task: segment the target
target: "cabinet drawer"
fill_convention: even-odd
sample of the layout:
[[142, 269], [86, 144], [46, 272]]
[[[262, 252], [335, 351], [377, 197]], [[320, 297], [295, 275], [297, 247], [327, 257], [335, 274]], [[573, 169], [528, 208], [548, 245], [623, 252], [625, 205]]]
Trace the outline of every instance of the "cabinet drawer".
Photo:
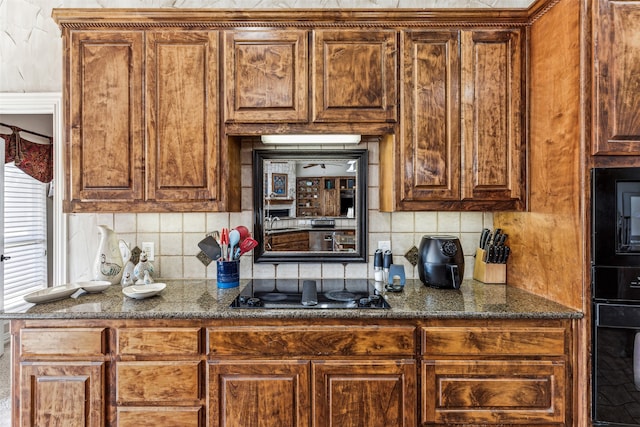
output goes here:
[[533, 327], [519, 328], [497, 327], [424, 327], [421, 332], [422, 354], [432, 357], [458, 355], [491, 356], [561, 356], [566, 354], [568, 346], [565, 328], [553, 328], [549, 327], [539, 328]]
[[422, 423], [455, 424], [520, 424], [529, 426], [545, 423], [563, 423], [565, 419], [565, 379], [566, 367], [563, 362], [541, 361], [436, 361], [423, 361], [422, 368]]
[[214, 357], [229, 356], [263, 357], [312, 356], [366, 356], [370, 355], [383, 356], [413, 356], [415, 349], [415, 328], [411, 326], [332, 326], [297, 328], [271, 326], [243, 327], [232, 326], [208, 329], [209, 341], [209, 355]]
[[203, 408], [199, 407], [119, 407], [117, 410], [117, 424], [119, 427], [142, 426], [184, 427], [195, 427], [203, 425]]
[[117, 330], [117, 349], [119, 356], [125, 356], [129, 355], [136, 356], [194, 356], [199, 354], [200, 344], [199, 336], [200, 328], [128, 328]]
[[36, 356], [66, 356], [91, 357], [102, 356], [107, 352], [106, 339], [106, 328], [32, 328], [20, 330], [20, 354], [23, 357]]
[[167, 402], [196, 405], [201, 397], [200, 380], [203, 370], [199, 361], [187, 362], [117, 362], [116, 367], [116, 398], [118, 404], [160, 402]]

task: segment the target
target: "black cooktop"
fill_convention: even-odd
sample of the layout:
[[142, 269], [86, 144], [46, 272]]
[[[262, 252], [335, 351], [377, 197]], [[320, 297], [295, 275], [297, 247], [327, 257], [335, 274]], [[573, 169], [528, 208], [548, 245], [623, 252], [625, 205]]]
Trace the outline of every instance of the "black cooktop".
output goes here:
[[253, 279], [245, 287], [232, 303], [230, 307], [235, 308], [284, 309], [296, 308], [305, 309], [386, 309], [391, 308], [386, 300], [375, 289], [374, 282], [364, 279]]

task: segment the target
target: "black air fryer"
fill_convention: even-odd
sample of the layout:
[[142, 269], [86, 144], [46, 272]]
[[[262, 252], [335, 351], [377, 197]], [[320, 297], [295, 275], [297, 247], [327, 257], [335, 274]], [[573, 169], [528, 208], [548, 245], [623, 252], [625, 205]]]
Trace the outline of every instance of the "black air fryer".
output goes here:
[[420, 280], [427, 286], [438, 288], [446, 288], [459, 289], [464, 275], [464, 257], [459, 238], [452, 236], [441, 235], [427, 236], [422, 237], [419, 247], [419, 257], [418, 270]]

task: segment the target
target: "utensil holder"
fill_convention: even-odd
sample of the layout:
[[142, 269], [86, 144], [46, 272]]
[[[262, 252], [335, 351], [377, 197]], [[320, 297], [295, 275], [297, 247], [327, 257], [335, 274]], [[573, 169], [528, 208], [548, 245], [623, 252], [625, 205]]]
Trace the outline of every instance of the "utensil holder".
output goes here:
[[233, 260], [227, 261], [217, 260], [217, 287], [222, 289], [237, 287], [239, 286], [240, 268], [240, 260]]
[[474, 268], [473, 278], [484, 283], [497, 284], [502, 284], [506, 283], [506, 264], [501, 264], [487, 263], [483, 260], [486, 251], [480, 248], [478, 248], [476, 252]]

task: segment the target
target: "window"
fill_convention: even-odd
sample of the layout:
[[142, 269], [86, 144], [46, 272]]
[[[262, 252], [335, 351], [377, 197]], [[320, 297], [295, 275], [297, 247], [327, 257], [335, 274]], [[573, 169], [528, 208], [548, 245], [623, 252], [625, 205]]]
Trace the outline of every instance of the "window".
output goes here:
[[30, 177], [16, 167], [13, 162], [4, 165], [4, 255], [12, 258], [4, 263], [4, 311], [14, 311], [27, 304], [23, 298], [24, 294], [47, 287], [47, 254], [46, 185]]

